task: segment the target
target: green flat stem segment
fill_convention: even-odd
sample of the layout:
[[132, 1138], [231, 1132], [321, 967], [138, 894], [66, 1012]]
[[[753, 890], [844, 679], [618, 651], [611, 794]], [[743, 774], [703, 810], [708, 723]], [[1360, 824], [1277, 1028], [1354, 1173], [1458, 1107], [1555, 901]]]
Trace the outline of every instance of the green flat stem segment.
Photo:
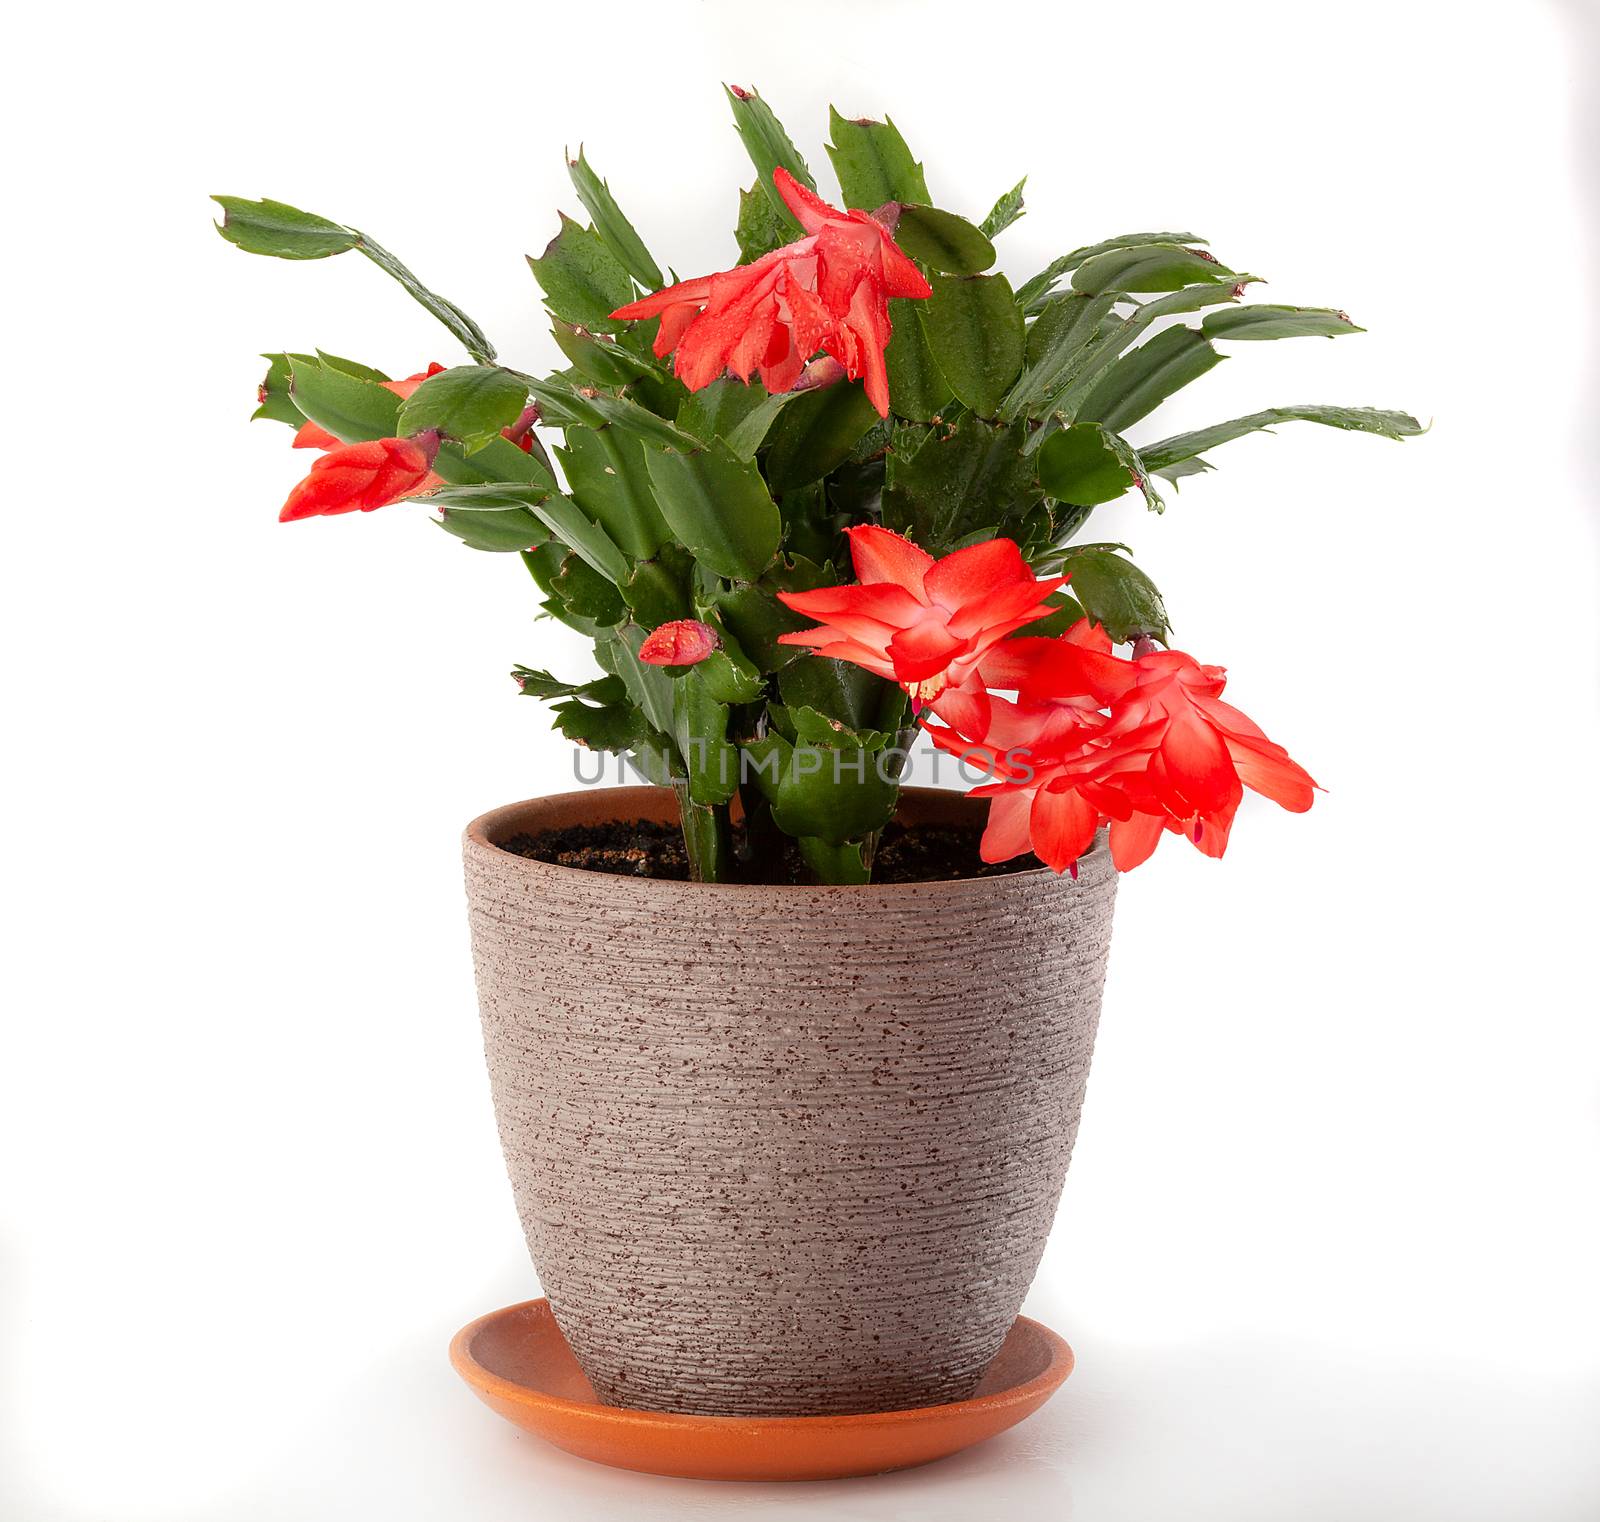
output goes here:
[[690, 801], [687, 784], [674, 784], [692, 879], [698, 882], [722, 882], [734, 880], [737, 875], [737, 864], [733, 848], [728, 805], [700, 805]]

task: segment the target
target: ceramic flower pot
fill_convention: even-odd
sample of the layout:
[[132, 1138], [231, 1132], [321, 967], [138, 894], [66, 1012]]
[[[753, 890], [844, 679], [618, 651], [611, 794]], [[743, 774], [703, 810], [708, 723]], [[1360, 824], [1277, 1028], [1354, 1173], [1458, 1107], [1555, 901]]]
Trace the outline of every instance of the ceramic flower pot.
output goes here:
[[[733, 886], [632, 879], [541, 863], [498, 849], [497, 841], [573, 824], [676, 816], [668, 791], [604, 788], [512, 805], [479, 818], [466, 832], [465, 861], [476, 974], [497, 1123], [530, 1253], [561, 1330], [602, 1401], [642, 1409], [751, 1416], [889, 1411], [966, 1399], [1006, 1338], [1041, 1258], [1078, 1128], [1109, 946], [1116, 877], [1102, 843], [1081, 861], [1077, 880], [1038, 870], [976, 880], [856, 887]], [[977, 802], [908, 788], [903, 822], [976, 822]]]

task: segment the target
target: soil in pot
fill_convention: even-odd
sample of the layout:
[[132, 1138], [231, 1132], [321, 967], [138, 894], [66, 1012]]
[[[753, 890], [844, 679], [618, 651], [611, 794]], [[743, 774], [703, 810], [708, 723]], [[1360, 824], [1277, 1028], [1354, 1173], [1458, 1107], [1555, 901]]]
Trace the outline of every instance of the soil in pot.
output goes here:
[[[677, 825], [648, 820], [570, 826], [535, 834], [520, 834], [503, 841], [500, 849], [534, 860], [613, 875], [677, 881], [689, 880], [688, 858]], [[873, 882], [883, 884], [945, 881], [995, 876], [1036, 869], [1043, 864], [1029, 854], [999, 864], [984, 863], [979, 853], [981, 829], [939, 824], [902, 825], [894, 821], [884, 829], [874, 860]], [[804, 884], [810, 879], [796, 850], [786, 863], [791, 883]], [[736, 850], [740, 844], [741, 827], [734, 828]]]

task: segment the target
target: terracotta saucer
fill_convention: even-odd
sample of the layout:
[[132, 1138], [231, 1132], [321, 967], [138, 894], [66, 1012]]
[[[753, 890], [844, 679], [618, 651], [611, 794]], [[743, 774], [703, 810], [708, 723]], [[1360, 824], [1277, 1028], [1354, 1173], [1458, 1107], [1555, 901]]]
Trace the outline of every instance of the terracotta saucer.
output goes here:
[[1019, 1423], [1039, 1408], [1070, 1375], [1075, 1361], [1068, 1343], [1038, 1322], [1019, 1316], [972, 1398], [952, 1404], [882, 1413], [786, 1418], [719, 1417], [629, 1410], [599, 1403], [555, 1323], [548, 1300], [540, 1298], [491, 1313], [467, 1325], [453, 1339], [449, 1353], [454, 1367], [485, 1403], [509, 1421], [575, 1455], [614, 1467], [678, 1477], [751, 1481], [793, 1481], [859, 1476], [920, 1465], [962, 1451]]

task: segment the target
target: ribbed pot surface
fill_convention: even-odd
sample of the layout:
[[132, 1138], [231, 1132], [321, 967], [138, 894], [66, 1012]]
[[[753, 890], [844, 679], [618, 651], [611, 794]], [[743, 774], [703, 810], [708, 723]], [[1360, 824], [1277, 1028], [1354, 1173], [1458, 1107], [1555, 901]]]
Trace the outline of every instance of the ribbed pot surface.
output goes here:
[[[1043, 1252], [1076, 1135], [1100, 1004], [1117, 878], [1102, 842], [1081, 862], [1077, 881], [1036, 870], [987, 879], [890, 886], [804, 888], [691, 884], [626, 878], [540, 863], [497, 849], [496, 841], [573, 824], [676, 816], [670, 792], [627, 787], [564, 795], [498, 809], [470, 825], [464, 844], [471, 929], [488, 1064], [499, 1131], [532, 1258], [559, 1325], [600, 1398], [615, 1405], [706, 1414], [799, 1415], [899, 1409], [966, 1399], [1010, 1329]], [[973, 801], [908, 788], [902, 821], [978, 822]]]

